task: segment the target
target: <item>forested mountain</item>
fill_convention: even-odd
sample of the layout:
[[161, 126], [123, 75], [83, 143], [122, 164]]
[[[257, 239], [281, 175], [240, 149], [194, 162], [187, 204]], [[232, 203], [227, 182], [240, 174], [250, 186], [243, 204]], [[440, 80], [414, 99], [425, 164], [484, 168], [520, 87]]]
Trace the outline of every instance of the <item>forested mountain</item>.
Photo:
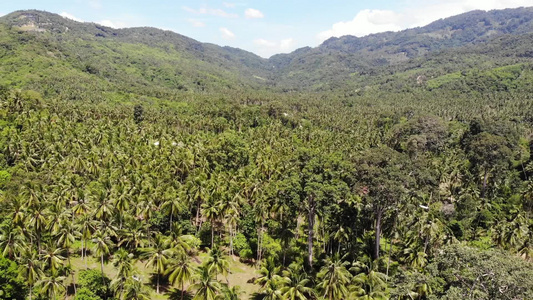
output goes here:
[[532, 8], [486, 12], [473, 12], [401, 32], [331, 39], [319, 46], [263, 59], [242, 50], [201, 43], [174, 33], [151, 28], [116, 29], [72, 21], [44, 11], [20, 11], [0, 18], [0, 299], [72, 299], [81, 300], [124, 299], [370, 299], [533, 299], [533, 50]]
[[[463, 48], [474, 49], [474, 53], [483, 53], [485, 48], [504, 36], [514, 36], [516, 40], [527, 41], [528, 46], [521, 48], [522, 53], [512, 53], [511, 56], [520, 57], [525, 61], [531, 58], [531, 52], [526, 48], [531, 46], [531, 33], [533, 29], [533, 8], [527, 8], [500, 10], [487, 12], [481, 11], [474, 11], [434, 22], [424, 27], [395, 32], [378, 33], [363, 37], [346, 36], [339, 38], [330, 38], [317, 48], [304, 48], [289, 54], [282, 54], [271, 57], [269, 61], [278, 68], [280, 81], [286, 84], [284, 88], [291, 89], [309, 87], [316, 90], [334, 89], [348, 82], [359, 87], [363, 86], [368, 79], [368, 75], [374, 76], [395, 73], [416, 61], [418, 65], [410, 69], [419, 69], [426, 60], [432, 60], [448, 49], [454, 52], [461, 52]], [[476, 62], [487, 62], [486, 58], [482, 56], [463, 59], [457, 57], [457, 53], [447, 59], [458, 61], [465, 70], [474, 66], [467, 59], [474, 58]], [[430, 66], [446, 72], [446, 63]], [[488, 62], [497, 63], [496, 57], [491, 57]], [[423, 68], [417, 72], [424, 76]], [[526, 55], [523, 51], [529, 51]]]
[[[361, 89], [373, 84], [382, 84], [415, 75], [430, 78], [449, 74], [453, 72], [484, 71], [506, 65], [530, 62], [532, 55], [533, 7], [486, 12], [476, 11], [434, 22], [424, 27], [395, 32], [379, 33], [360, 38], [349, 36], [329, 39], [316, 48], [303, 48], [289, 54], [276, 55], [267, 60], [242, 50], [202, 43], [173, 32], [150, 28], [114, 29], [91, 23], [81, 23], [42, 11], [19, 11], [0, 18], [0, 22], [7, 26], [2, 30], [4, 49], [3, 59], [14, 57], [20, 60], [20, 66], [14, 63], [2, 67], [4, 77], [13, 78], [9, 72], [26, 72], [24, 66], [28, 64], [52, 64], [46, 77], [53, 82], [63, 81], [62, 77], [50, 79], [50, 74], [63, 74], [61, 67], [67, 67], [69, 71], [98, 82], [101, 89], [110, 83], [114, 84], [111, 90], [117, 90], [116, 86], [128, 81], [128, 87], [120, 87], [126, 91], [151, 89], [196, 90], [236, 90], [246, 87], [260, 88], [290, 91], [295, 90], [327, 91], [340, 88], [349, 89]], [[38, 78], [19, 78], [19, 82], [43, 85]]]

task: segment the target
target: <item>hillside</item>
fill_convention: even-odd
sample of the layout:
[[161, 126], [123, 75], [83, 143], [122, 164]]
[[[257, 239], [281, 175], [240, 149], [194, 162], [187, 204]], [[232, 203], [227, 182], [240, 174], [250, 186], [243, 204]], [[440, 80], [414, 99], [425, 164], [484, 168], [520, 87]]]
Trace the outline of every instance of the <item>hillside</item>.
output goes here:
[[[300, 89], [308, 87], [317, 90], [329, 90], [337, 88], [341, 82], [356, 82], [355, 86], [362, 88], [370, 77], [393, 74], [415, 62], [419, 64], [427, 60], [434, 60], [435, 56], [443, 56], [442, 52], [461, 52], [464, 47], [471, 53], [475, 52], [482, 54], [485, 48], [505, 36], [512, 36], [531, 47], [530, 35], [533, 31], [533, 7], [491, 11], [474, 11], [434, 22], [426, 26], [397, 32], [378, 33], [363, 37], [346, 36], [339, 38], [331, 38], [316, 48], [304, 48], [289, 54], [282, 54], [271, 57], [270, 61], [278, 70], [278, 82], [283, 82], [287, 89]], [[523, 57], [522, 61], [527, 61], [527, 56], [522, 56], [527, 46], [522, 48], [520, 53], [506, 52], [505, 56]], [[445, 64], [433, 64], [431, 69], [447, 69]], [[496, 62], [499, 58], [496, 50], [495, 56], [489, 57], [489, 62]], [[464, 60], [459, 62], [466, 68], [472, 68]], [[475, 60], [487, 62], [486, 57], [480, 56]], [[455, 54], [452, 60], [458, 60]]]
[[[113, 29], [90, 23], [80, 23], [43, 11], [18, 11], [0, 18], [5, 27], [1, 30], [3, 49], [0, 73], [11, 79], [3, 84], [18, 86], [27, 85], [34, 87], [56, 85], [69, 81], [58, 74], [78, 77], [88, 87], [93, 82], [98, 82], [96, 90], [129, 92], [146, 94], [147, 86], [151, 91], [147, 96], [170, 95], [179, 91], [211, 91], [251, 89], [329, 91], [340, 88], [354, 90], [373, 85], [380, 85], [414, 76], [424, 78], [433, 78], [457, 72], [467, 72], [473, 69], [487, 70], [509, 65], [530, 62], [532, 44], [530, 36], [533, 31], [533, 7], [488, 12], [476, 11], [434, 22], [424, 27], [395, 32], [379, 33], [360, 38], [349, 36], [329, 39], [316, 48], [303, 48], [289, 54], [276, 55], [267, 60], [242, 50], [202, 43], [173, 32], [150, 28]], [[45, 78], [27, 75], [27, 70], [33, 66], [49, 65]]]
[[[105, 92], [116, 91], [142, 93], [151, 96], [189, 90], [193, 91], [238, 89], [253, 87], [265, 83], [260, 78], [268, 78], [269, 74], [265, 73], [266, 61], [253, 54], [237, 49], [201, 43], [173, 32], [150, 28], [113, 29], [90, 23], [82, 23], [70, 20], [54, 14], [40, 11], [19, 11], [0, 18], [0, 23], [4, 24], [0, 30], [2, 47], [0, 71], [4, 78], [9, 78], [8, 85], [34, 87], [66, 84], [75, 76], [86, 86], [94, 85], [94, 90]], [[29, 75], [31, 69], [43, 72], [46, 76]]]

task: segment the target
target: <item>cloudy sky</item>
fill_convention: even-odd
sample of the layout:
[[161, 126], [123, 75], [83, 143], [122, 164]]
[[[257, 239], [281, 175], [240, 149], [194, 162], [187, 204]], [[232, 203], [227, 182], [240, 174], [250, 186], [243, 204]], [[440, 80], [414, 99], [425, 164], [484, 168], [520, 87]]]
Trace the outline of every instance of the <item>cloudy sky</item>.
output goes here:
[[21, 9], [38, 9], [60, 14], [71, 19], [88, 22], [93, 22], [116, 28], [142, 26], [150, 26], [174, 31], [200, 41], [241, 48], [265, 57], [278, 53], [286, 53], [305, 46], [316, 46], [329, 37], [347, 35], [363, 36], [372, 33], [387, 31], [396, 31], [408, 28], [425, 25], [435, 20], [477, 9], [485, 10], [533, 6], [533, 0], [379, 0], [369, 1], [347, 0], [223, 0], [154, 0], [148, 1], [118, 0], [0, 0], [0, 15]]

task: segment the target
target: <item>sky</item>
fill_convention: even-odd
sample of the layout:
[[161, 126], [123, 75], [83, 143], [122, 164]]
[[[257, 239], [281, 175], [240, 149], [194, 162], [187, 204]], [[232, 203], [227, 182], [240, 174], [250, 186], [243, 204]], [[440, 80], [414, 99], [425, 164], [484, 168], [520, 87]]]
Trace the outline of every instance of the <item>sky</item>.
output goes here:
[[279, 53], [287, 53], [299, 48], [307, 46], [315, 47], [332, 36], [354, 35], [359, 37], [378, 32], [395, 31], [426, 25], [433, 21], [477, 9], [486, 10], [533, 6], [533, 0], [377, 0], [369, 1], [347, 0], [224, 0], [156, 0], [146, 1], [124, 0], [0, 0], [0, 15], [23, 9], [37, 9], [51, 12], [79, 21], [92, 22], [115, 28], [149, 26], [173, 31], [199, 41], [240, 48], [267, 57]]

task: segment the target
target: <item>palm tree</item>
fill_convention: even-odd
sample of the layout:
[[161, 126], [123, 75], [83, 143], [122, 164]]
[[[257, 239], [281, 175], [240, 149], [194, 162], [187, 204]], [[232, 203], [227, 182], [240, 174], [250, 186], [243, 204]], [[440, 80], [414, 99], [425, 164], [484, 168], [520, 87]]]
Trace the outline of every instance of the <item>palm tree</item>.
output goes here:
[[[100, 231], [97, 231], [94, 236], [93, 241], [95, 245], [94, 247], [94, 251], [95, 255], [100, 257], [101, 268], [102, 280], [104, 280], [105, 276], [104, 271], [104, 257], [108, 255], [110, 252], [110, 248], [112, 244], [110, 237]], [[104, 281], [103, 281], [103, 285], [105, 285]]]
[[261, 276], [256, 279], [254, 283], [260, 285], [262, 289], [263, 288], [272, 285], [269, 283], [273, 282], [277, 282], [276, 283], [282, 278], [279, 274], [281, 269], [280, 267], [276, 267], [276, 263], [272, 257], [267, 258], [262, 264], [260, 269], [259, 272]]
[[87, 200], [85, 196], [85, 193], [83, 189], [78, 189], [77, 191], [77, 195], [76, 199], [73, 203], [72, 211], [74, 215], [79, 216], [84, 215], [90, 210], [89, 205]]
[[24, 223], [26, 219], [26, 214], [27, 208], [24, 204], [24, 200], [20, 197], [12, 197], [12, 198], [5, 202], [8, 206], [9, 215], [12, 220], [12, 224], [15, 226], [21, 227]]
[[206, 218], [210, 221], [211, 227], [211, 247], [214, 247], [214, 234], [215, 222], [221, 212], [220, 209], [220, 202], [216, 201], [215, 197], [210, 197], [207, 202], [206, 202], [201, 205], [202, 208], [202, 212], [205, 218]]
[[324, 265], [320, 271], [317, 276], [321, 281], [318, 285], [318, 289], [323, 293], [323, 297], [330, 300], [335, 299], [342, 299], [346, 298], [348, 291], [347, 287], [351, 279], [351, 275], [345, 267], [350, 264], [344, 260], [344, 262], [337, 257], [330, 259], [326, 259]]
[[151, 265], [155, 270], [157, 277], [157, 283], [156, 290], [159, 295], [160, 274], [164, 274], [168, 261], [174, 253], [174, 249], [171, 247], [171, 243], [169, 239], [162, 235], [163, 234], [158, 233], [153, 240], [152, 247], [146, 248], [141, 248], [141, 259], [147, 259], [146, 266]]
[[187, 181], [186, 186], [186, 192], [190, 205], [196, 205], [196, 218], [195, 223], [199, 232], [200, 228], [200, 213], [202, 204], [206, 200], [207, 196], [207, 187], [208, 177], [205, 172], [199, 170], [199, 174], [194, 174], [196, 175], [191, 174], [191, 179]]
[[192, 300], [215, 300], [219, 296], [222, 289], [222, 285], [215, 278], [215, 274], [206, 266], [201, 266], [197, 271], [193, 281], [197, 282], [191, 286], [192, 290], [197, 290]]
[[119, 299], [123, 299], [123, 293], [125, 285], [128, 279], [132, 275], [133, 271], [133, 264], [132, 255], [127, 252], [125, 249], [120, 249], [114, 254], [112, 263], [117, 272], [115, 279], [111, 282], [111, 286], [116, 293], [118, 292]]
[[63, 262], [66, 258], [61, 255], [64, 251], [64, 249], [52, 246], [48, 248], [41, 251], [41, 259], [44, 261], [46, 268], [50, 270], [52, 274], [57, 274], [57, 272], [60, 266], [62, 266]]
[[91, 216], [86, 214], [87, 215], [83, 215], [78, 219], [78, 223], [81, 234], [81, 256], [82, 260], [83, 260], [85, 256], [85, 267], [87, 270], [87, 242], [92, 236], [96, 229], [96, 224], [94, 220], [93, 220]]
[[231, 287], [225, 285], [223, 288], [223, 299], [226, 300], [238, 300], [240, 299], [239, 296], [244, 293], [241, 291], [239, 286], [235, 286]]
[[113, 203], [110, 199], [109, 194], [105, 189], [101, 189], [97, 191], [96, 190], [96, 195], [94, 197], [94, 202], [96, 205], [95, 216], [98, 220], [106, 222], [111, 218], [114, 209], [113, 207]]
[[294, 238], [294, 236], [295, 236], [293, 231], [290, 227], [291, 223], [287, 220], [283, 220], [280, 225], [279, 236], [281, 240], [283, 247], [282, 251], [283, 253], [282, 265], [285, 266], [286, 262], [286, 257], [290, 243]]
[[49, 300], [55, 300], [59, 298], [58, 296], [62, 293], [65, 289], [64, 283], [65, 277], [53, 274], [50, 276], [48, 276], [41, 279], [38, 283], [38, 284], [41, 288], [41, 293], [45, 294]]
[[125, 212], [128, 211], [130, 202], [129, 191], [126, 191], [126, 189], [123, 185], [119, 185], [116, 191], [117, 195], [113, 200], [113, 204], [118, 214], [119, 222], [119, 229], [122, 229], [122, 226]]
[[351, 230], [349, 227], [345, 228], [342, 226], [341, 225], [337, 231], [336, 231], [334, 235], [334, 239], [338, 242], [337, 254], [340, 255], [340, 251], [343, 243], [347, 243], [349, 241], [351, 234], [352, 236]]
[[167, 274], [169, 274], [169, 280], [171, 284], [177, 283], [181, 288], [181, 299], [183, 300], [185, 291], [184, 287], [185, 283], [190, 281], [193, 275], [196, 270], [191, 264], [189, 256], [183, 254], [179, 255], [177, 259], [170, 262], [169, 266], [166, 271]]
[[[57, 245], [65, 249], [66, 251], [67, 259], [69, 267], [71, 267], [70, 253], [70, 249], [76, 239], [76, 237], [80, 235], [79, 231], [77, 231], [75, 226], [68, 220], [65, 220], [60, 223], [60, 227], [56, 236], [57, 240]], [[76, 296], [76, 287], [74, 275], [74, 271], [71, 271], [72, 282], [74, 287], [74, 292]]]
[[173, 221], [174, 216], [178, 214], [182, 209], [183, 211], [183, 203], [173, 188], [170, 188], [170, 192], [169, 190], [165, 195], [165, 197], [161, 206], [161, 210], [166, 211], [167, 211], [170, 217], [169, 225], [170, 231], [172, 231]]
[[284, 299], [291, 300], [301, 300], [314, 299], [316, 295], [314, 290], [309, 286], [311, 282], [306, 273], [301, 269], [292, 269], [290, 268], [283, 272], [284, 277], [284, 286], [280, 289]]
[[131, 276], [126, 282], [124, 286], [124, 297], [121, 299], [136, 300], [149, 300], [151, 299], [150, 294], [146, 290], [143, 284], [140, 279], [136, 276]]
[[254, 300], [279, 300], [283, 299], [283, 295], [280, 289], [279, 288], [278, 283], [274, 281], [269, 281], [265, 286], [261, 288], [259, 292], [256, 292], [252, 294], [251, 299]]
[[22, 230], [18, 227], [14, 227], [11, 225], [1, 228], [0, 229], [0, 250], [3, 256], [13, 260], [27, 247]]
[[377, 300], [383, 300], [388, 299], [388, 292], [387, 288], [386, 275], [380, 272], [376, 269], [378, 264], [376, 263], [370, 263], [354, 262], [353, 267], [350, 269], [359, 274], [353, 277], [353, 285], [351, 288], [351, 293], [354, 299]]
[[218, 274], [223, 274], [221, 275], [227, 276], [229, 269], [229, 263], [222, 249], [217, 245], [208, 252], [209, 256], [204, 264], [208, 269], [214, 273], [216, 278]]
[[149, 224], [135, 220], [128, 223], [125, 229], [119, 231], [120, 239], [118, 246], [124, 246], [128, 249], [135, 251], [134, 250], [144, 247], [147, 241], [146, 231]]
[[47, 225], [47, 221], [44, 213], [46, 210], [43, 204], [39, 202], [39, 204], [36, 204], [34, 207], [30, 208], [30, 213], [29, 226], [33, 231], [37, 239], [38, 251], [42, 250], [41, 249], [41, 240], [42, 234], [45, 229]]
[[32, 299], [33, 286], [43, 277], [42, 265], [37, 253], [30, 250], [28, 250], [23, 253], [18, 261], [20, 267], [19, 271], [21, 276], [25, 279], [29, 286], [29, 299]]

